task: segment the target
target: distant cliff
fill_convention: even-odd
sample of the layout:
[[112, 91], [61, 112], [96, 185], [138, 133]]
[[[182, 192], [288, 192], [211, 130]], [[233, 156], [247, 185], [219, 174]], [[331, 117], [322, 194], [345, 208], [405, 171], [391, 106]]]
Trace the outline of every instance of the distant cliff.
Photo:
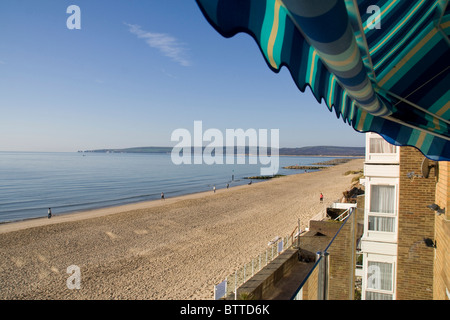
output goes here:
[[[365, 152], [365, 147], [351, 147], [329, 146], [309, 146], [311, 147], [289, 148], [279, 148], [279, 155], [316, 156], [364, 156]], [[133, 147], [135, 148], [113, 149], [104, 149], [80, 151], [81, 152], [113, 153], [171, 153], [173, 148], [171, 147]], [[236, 155], [241, 151], [236, 147], [234, 147]], [[245, 153], [249, 154], [249, 147], [245, 147]], [[226, 154], [226, 150], [224, 147], [223, 154]], [[270, 155], [270, 150], [267, 151]], [[193, 154], [193, 149], [191, 151]]]
[[311, 155], [332, 156], [365, 156], [365, 147], [351, 147], [329, 146], [309, 146], [311, 147], [291, 148], [279, 148], [279, 155], [302, 155], [307, 156], [305, 155], [313, 156]]
[[94, 150], [78, 151], [80, 152], [84, 152], [105, 153], [169, 153], [172, 151], [172, 147], [132, 147], [134, 148], [114, 149], [100, 149]]

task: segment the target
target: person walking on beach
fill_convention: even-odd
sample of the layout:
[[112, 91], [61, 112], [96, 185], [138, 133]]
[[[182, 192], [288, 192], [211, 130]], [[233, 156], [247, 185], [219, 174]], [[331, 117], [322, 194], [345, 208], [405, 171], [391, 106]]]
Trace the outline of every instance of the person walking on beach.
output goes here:
[[216, 192], [216, 188], [214, 184], [213, 190], [214, 194]]
[[228, 190], [229, 186], [229, 183], [227, 183], [226, 187]]
[[50, 219], [52, 217], [51, 208], [49, 208], [48, 211], [48, 219]]
[[324, 194], [320, 193], [320, 203], [324, 202], [323, 201], [323, 195]]
[[165, 193], [161, 192], [161, 199], [164, 200], [165, 200], [164, 194]]

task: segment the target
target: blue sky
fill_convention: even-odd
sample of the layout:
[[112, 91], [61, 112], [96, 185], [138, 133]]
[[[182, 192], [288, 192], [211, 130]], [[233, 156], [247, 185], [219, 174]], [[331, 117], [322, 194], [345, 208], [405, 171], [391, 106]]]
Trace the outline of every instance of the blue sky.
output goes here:
[[[280, 129], [280, 147], [298, 147], [318, 145], [364, 146], [364, 134], [358, 133], [328, 110], [324, 103], [319, 104], [308, 90], [303, 94], [297, 89], [285, 67], [277, 75], [268, 68], [254, 40], [244, 33], [229, 39], [224, 38], [213, 29], [203, 16], [194, 0], [70, 0], [1, 0], [0, 6], [0, 151], [72, 151], [105, 148], [121, 148], [143, 146], [172, 146], [171, 133], [177, 128], [185, 128], [193, 132], [194, 120], [203, 121], [203, 129], [216, 128], [224, 132], [228, 129]], [[66, 12], [68, 5], [77, 5], [81, 10], [81, 30], [69, 30], [65, 24], [70, 15]]]

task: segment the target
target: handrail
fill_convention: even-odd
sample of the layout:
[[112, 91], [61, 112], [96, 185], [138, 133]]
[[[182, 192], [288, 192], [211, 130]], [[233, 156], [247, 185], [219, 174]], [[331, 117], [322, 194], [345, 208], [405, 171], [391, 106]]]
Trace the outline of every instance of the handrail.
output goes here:
[[300, 284], [298, 288], [296, 289], [295, 293], [291, 296], [290, 300], [293, 300], [298, 294], [305, 284], [307, 280], [308, 280], [312, 273], [318, 265], [320, 262], [322, 258], [322, 256], [320, 256], [317, 260], [314, 265], [308, 273], [304, 279]]
[[[340, 219], [342, 216], [350, 210], [350, 208], [349, 208], [346, 210], [333, 220], [337, 220], [341, 221], [345, 218], [341, 219]], [[348, 216], [349, 215], [345, 216], [348, 217]]]
[[350, 212], [347, 218], [333, 237], [332, 239], [325, 249], [324, 252], [327, 252], [329, 248], [337, 236], [339, 234], [341, 230], [345, 225], [349, 219], [348, 218], [354, 213], [354, 209], [356, 208], [352, 207], [350, 209], [349, 207]]
[[[307, 281], [312, 273], [319, 264], [323, 256], [324, 255], [320, 255], [319, 257], [312, 268], [308, 273], [304, 279], [296, 290], [294, 294], [291, 298], [290, 300], [292, 300], [296, 297]], [[327, 246], [323, 251], [322, 253], [326, 253], [338, 235], [349, 219], [348, 219], [355, 211], [355, 209], [356, 208], [352, 207], [348, 209], [345, 211], [349, 211], [347, 218], [342, 224]]]
[[[289, 237], [293, 238], [292, 239], [293, 242], [294, 240], [294, 235], [297, 229], [298, 231], [299, 227], [297, 225], [292, 232]], [[300, 236], [300, 233], [297, 235]]]

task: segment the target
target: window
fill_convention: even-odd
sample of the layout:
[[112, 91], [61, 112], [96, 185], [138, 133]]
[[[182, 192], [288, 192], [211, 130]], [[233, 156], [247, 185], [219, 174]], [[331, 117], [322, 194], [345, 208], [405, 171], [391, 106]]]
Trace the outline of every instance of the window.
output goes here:
[[392, 291], [393, 285], [392, 287], [392, 282], [393, 268], [391, 263], [380, 262], [368, 261], [368, 277], [367, 288], [372, 289], [388, 291]]
[[370, 141], [369, 152], [372, 153], [396, 153], [396, 149], [397, 150], [395, 146], [390, 144], [382, 138], [380, 137], [371, 137], [369, 141]]
[[393, 299], [392, 294], [386, 294], [374, 292], [368, 291], [366, 291], [365, 301], [366, 300], [391, 300]]
[[368, 261], [367, 282], [365, 300], [391, 300], [393, 297], [393, 263], [382, 262], [372, 261]]
[[382, 163], [397, 164], [399, 161], [399, 148], [389, 143], [385, 140], [380, 135], [373, 133], [366, 133], [366, 163], [375, 163], [379, 164]]
[[368, 218], [369, 225], [368, 229], [372, 231], [395, 232], [395, 202], [395, 186], [391, 185], [371, 185], [370, 204], [370, 212]]

